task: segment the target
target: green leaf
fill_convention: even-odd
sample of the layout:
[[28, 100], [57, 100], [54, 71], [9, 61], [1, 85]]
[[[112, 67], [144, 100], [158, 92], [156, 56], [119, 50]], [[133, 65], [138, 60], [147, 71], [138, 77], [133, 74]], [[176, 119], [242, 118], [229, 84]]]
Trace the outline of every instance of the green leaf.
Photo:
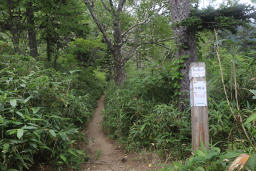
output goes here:
[[49, 146], [44, 145], [39, 147], [42, 149], [45, 149], [50, 151], [53, 150], [48, 147]]
[[4, 106], [1, 102], [0, 104], [0, 111], [3, 111], [4, 110]]
[[256, 155], [256, 154], [252, 154], [249, 159], [247, 163], [246, 162], [246, 167], [247, 167], [251, 170], [255, 170], [256, 168], [256, 159], [255, 161], [256, 157], [255, 159]]
[[52, 135], [50, 136], [56, 137], [56, 134], [54, 130], [49, 130], [49, 133]]
[[60, 157], [66, 164], [67, 162], [67, 158], [62, 154], [61, 153]]
[[79, 156], [75, 153], [76, 152], [71, 149], [68, 149], [68, 153], [69, 153], [74, 156], [78, 157]]
[[248, 90], [255, 95], [256, 95], [256, 90]]
[[30, 96], [23, 101], [24, 104], [28, 102], [32, 97], [33, 96]]
[[248, 117], [245, 123], [245, 124], [249, 124], [248, 123], [256, 120], [256, 113], [254, 113]]
[[0, 124], [3, 124], [4, 123], [4, 119], [0, 114]]
[[64, 132], [60, 132], [59, 134], [62, 140], [65, 141], [67, 140], [67, 136]]
[[24, 119], [25, 119], [24, 115], [20, 112], [18, 111], [15, 113], [17, 114]]
[[229, 159], [234, 158], [240, 155], [242, 153], [240, 152], [235, 152], [231, 151], [233, 152], [228, 152], [220, 156], [220, 160]]
[[251, 98], [256, 99], [256, 90], [249, 90], [250, 92], [254, 94], [255, 95]]
[[22, 129], [27, 130], [34, 130], [38, 128], [35, 126], [28, 126], [26, 125], [22, 127]]
[[15, 99], [11, 99], [10, 102], [11, 105], [14, 109], [17, 105], [17, 100]]
[[19, 85], [22, 87], [25, 88], [27, 86], [23, 83]]
[[34, 107], [32, 108], [33, 114], [37, 114], [41, 108], [39, 107]]
[[17, 129], [11, 129], [13, 130], [9, 130], [7, 131], [8, 135], [11, 135], [16, 133], [17, 131]]
[[7, 153], [10, 145], [8, 144], [4, 144], [3, 147], [2, 153], [3, 151], [3, 153]]
[[17, 171], [19, 170], [13, 169], [9, 169], [6, 171]]
[[22, 129], [17, 129], [17, 138], [20, 139], [21, 139], [22, 135], [23, 137], [24, 131], [23, 129]]
[[204, 168], [200, 166], [201, 167], [199, 167], [195, 170], [200, 171], [205, 171], [205, 169]]

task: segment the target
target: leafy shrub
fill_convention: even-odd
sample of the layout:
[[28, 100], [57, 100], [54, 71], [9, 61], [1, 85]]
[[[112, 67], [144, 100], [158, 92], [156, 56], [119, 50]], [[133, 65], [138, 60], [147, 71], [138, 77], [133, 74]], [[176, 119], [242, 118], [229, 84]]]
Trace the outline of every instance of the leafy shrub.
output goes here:
[[108, 90], [106, 94], [105, 105], [105, 114], [103, 126], [106, 128], [104, 130], [109, 133], [115, 138], [122, 136], [125, 140], [126, 142], [126, 137], [128, 136], [130, 127], [138, 120], [140, 120], [141, 119], [143, 114], [147, 112], [147, 111], [150, 107], [150, 103], [145, 103], [147, 102], [142, 99], [137, 99], [133, 91], [126, 89], [118, 89], [116, 86], [112, 85]]
[[[251, 89], [255, 89], [256, 84], [255, 80], [256, 70], [255, 60], [251, 57], [247, 56], [249, 54], [242, 54], [238, 51], [238, 47], [232, 44], [231, 49], [225, 48], [220, 48], [220, 54], [222, 58], [222, 65], [224, 77], [224, 80], [229, 98], [231, 101], [235, 101], [235, 81], [234, 76], [236, 76], [236, 82], [237, 86], [238, 98], [240, 108], [246, 108], [248, 103], [250, 104], [254, 104], [254, 103], [251, 97], [251, 93], [247, 90]], [[226, 100], [223, 92], [223, 86], [221, 81], [220, 76], [219, 65], [217, 59], [208, 59], [205, 60], [207, 68], [208, 93], [210, 97], [217, 101]], [[228, 40], [224, 41], [227, 45]]]
[[180, 86], [179, 82], [182, 77], [179, 71], [180, 66], [179, 61], [174, 60], [171, 62], [167, 62], [164, 64], [150, 64], [150, 69], [140, 73], [137, 73], [136, 72], [137, 76], [127, 81], [127, 88], [132, 88], [135, 92], [137, 96], [142, 98], [148, 101], [151, 101], [155, 103], [167, 103], [171, 102], [173, 103], [176, 101], [179, 94], [179, 90]]
[[[162, 105], [155, 105], [152, 111], [148, 114], [144, 114], [142, 119], [133, 124], [130, 130], [128, 140], [129, 146], [131, 147], [135, 146], [137, 148], [145, 148], [145, 147], [153, 149], [158, 149], [165, 153], [172, 153], [172, 156], [175, 157], [183, 158], [188, 151], [189, 146], [191, 137], [189, 114], [187, 112], [181, 113], [172, 105], [160, 104]], [[180, 148], [181, 145], [184, 148]]]
[[[159, 68], [152, 75], [151, 71], [147, 71], [128, 80], [126, 86], [119, 88], [111, 84], [110, 84], [106, 94], [105, 105], [105, 113], [103, 125], [104, 126], [104, 130], [114, 138], [119, 139], [124, 145], [125, 143], [128, 150], [134, 150], [142, 148], [152, 149], [156, 149], [161, 151], [164, 155], [168, 150], [173, 149], [173, 155], [183, 157], [186, 153], [189, 142], [187, 141], [191, 138], [189, 116], [188, 112], [181, 112], [176, 109], [174, 105], [176, 103], [178, 92], [180, 75], [177, 70], [178, 66], [168, 65], [166, 63], [165, 67]], [[185, 148], [176, 148], [178, 144], [182, 144]]]
[[63, 64], [70, 65], [74, 64], [78, 64], [85, 67], [92, 66], [96, 66], [96, 62], [102, 58], [105, 54], [106, 48], [104, 44], [102, 43], [100, 39], [92, 40], [79, 38], [70, 43], [69, 46], [66, 51], [67, 53], [58, 60]]
[[[42, 63], [36, 62], [33, 58], [22, 56], [1, 56], [0, 71], [1, 78], [0, 79], [0, 133], [1, 131], [0, 149], [2, 152], [0, 155], [0, 170], [16, 169], [21, 170], [28, 169], [38, 162], [48, 162], [57, 163], [60, 167], [64, 164], [74, 167], [78, 167], [80, 162], [82, 162], [86, 157], [84, 153], [76, 148], [77, 141], [82, 139], [80, 131], [84, 124], [90, 117], [95, 104], [96, 98], [102, 93], [102, 89], [96, 85], [96, 80], [93, 76], [93, 73], [88, 71], [87, 75], [82, 75], [84, 71], [73, 71], [65, 73], [59, 73], [52, 69], [45, 69]], [[95, 85], [94, 89], [86, 89], [90, 84]]]
[[[163, 171], [217, 171], [215, 170], [221, 171], [227, 171], [233, 160], [242, 153], [244, 152], [240, 151], [229, 151], [222, 153], [220, 149], [216, 147], [212, 147], [211, 149], [207, 150], [203, 147], [199, 150], [195, 151], [194, 155], [189, 158], [185, 161], [179, 161], [173, 162], [173, 164], [172, 165], [160, 170]], [[256, 165], [255, 154], [251, 154], [243, 170], [254, 170], [256, 169]]]
[[209, 104], [209, 108], [208, 112], [209, 118], [209, 134], [212, 136], [214, 136], [213, 142], [212, 143], [216, 144], [214, 143], [224, 144], [229, 141], [228, 138], [232, 139], [236, 137], [229, 137], [230, 132], [233, 128], [234, 126], [233, 121], [233, 117], [228, 106], [226, 101], [215, 101], [214, 99], [210, 98], [208, 98]]

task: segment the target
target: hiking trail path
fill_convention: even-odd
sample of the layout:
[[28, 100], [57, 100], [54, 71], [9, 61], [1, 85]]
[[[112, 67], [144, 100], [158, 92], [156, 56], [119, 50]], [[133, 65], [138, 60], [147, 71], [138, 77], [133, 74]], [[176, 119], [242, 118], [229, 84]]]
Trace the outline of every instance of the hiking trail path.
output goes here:
[[90, 158], [88, 162], [82, 165], [82, 171], [90, 170], [95, 171], [141, 171], [154, 170], [160, 167], [155, 167], [159, 161], [156, 155], [150, 154], [135, 154], [137, 153], [128, 154], [124, 152], [121, 147], [114, 142], [103, 133], [102, 126], [103, 114], [101, 113], [104, 108], [104, 100], [105, 96], [103, 95], [98, 101], [98, 106], [95, 111], [94, 115], [85, 132], [85, 135], [88, 139], [88, 144], [84, 147], [87, 154], [89, 154]]

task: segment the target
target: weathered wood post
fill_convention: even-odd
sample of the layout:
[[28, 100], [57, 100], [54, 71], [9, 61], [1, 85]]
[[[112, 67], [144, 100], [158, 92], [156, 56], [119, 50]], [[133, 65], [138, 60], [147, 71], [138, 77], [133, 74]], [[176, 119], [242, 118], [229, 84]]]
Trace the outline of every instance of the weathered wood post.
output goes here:
[[195, 63], [191, 63], [190, 68], [189, 76], [190, 82], [190, 96], [191, 112], [192, 132], [192, 150], [196, 150], [200, 148], [201, 146], [201, 142], [203, 143], [206, 148], [208, 148], [209, 140], [208, 116], [207, 97], [206, 80], [206, 76], [205, 63], [201, 62], [193, 62]]

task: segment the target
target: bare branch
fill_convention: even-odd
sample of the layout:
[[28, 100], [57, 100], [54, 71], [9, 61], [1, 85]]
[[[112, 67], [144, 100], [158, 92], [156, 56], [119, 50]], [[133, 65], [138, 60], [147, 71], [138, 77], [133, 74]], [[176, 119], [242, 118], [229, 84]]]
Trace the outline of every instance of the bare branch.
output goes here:
[[[156, 40], [152, 40], [152, 39], [146, 42], [144, 42], [140, 43], [140, 46], [141, 45], [154, 44], [165, 48], [171, 50], [171, 48], [169, 48], [166, 46], [162, 44], [159, 43], [164, 42], [174, 39], [174, 37], [170, 37], [170, 38]], [[139, 45], [138, 43], [132, 43], [132, 42], [128, 44], [131, 46], [139, 46]]]
[[105, 9], [111, 13], [112, 12], [111, 9], [108, 8], [104, 1], [105, 0], [101, 0], [101, 2]]
[[155, 42], [156, 43], [152, 43], [154, 44], [169, 50], [173, 50], [172, 49], [162, 44]]
[[149, 18], [146, 18], [144, 21], [137, 23], [132, 26], [127, 30], [124, 32], [123, 32], [121, 36], [123, 37], [130, 33], [137, 27], [140, 25], [141, 25], [149, 21]]
[[136, 49], [133, 48], [132, 47], [128, 53], [128, 54], [130, 54], [125, 57], [124, 58], [124, 62], [126, 62], [134, 56], [137, 52], [137, 50], [143, 45], [138, 45], [138, 46], [134, 48]]
[[[150, 19], [153, 15], [153, 14], [149, 16], [148, 15], [146, 19], [140, 22], [135, 24], [132, 26], [126, 31], [122, 33], [122, 37], [126, 36], [126, 35], [131, 33], [137, 26], [144, 24], [150, 21]], [[155, 10], [157, 11], [154, 10], [157, 14], [162, 8], [160, 5], [159, 9]]]
[[108, 47], [111, 49], [113, 49], [112, 41], [111, 40], [108, 36], [105, 29], [102, 24], [101, 24], [96, 16], [95, 11], [94, 13], [94, 9], [92, 5], [93, 4], [90, 4], [89, 0], [84, 0], [85, 5], [87, 6], [94, 21], [99, 29], [103, 35], [104, 38], [107, 43]]
[[175, 37], [171, 37], [164, 39], [160, 39], [153, 42], [159, 43], [162, 42], [170, 41], [168, 40], [173, 40], [174, 38]]

